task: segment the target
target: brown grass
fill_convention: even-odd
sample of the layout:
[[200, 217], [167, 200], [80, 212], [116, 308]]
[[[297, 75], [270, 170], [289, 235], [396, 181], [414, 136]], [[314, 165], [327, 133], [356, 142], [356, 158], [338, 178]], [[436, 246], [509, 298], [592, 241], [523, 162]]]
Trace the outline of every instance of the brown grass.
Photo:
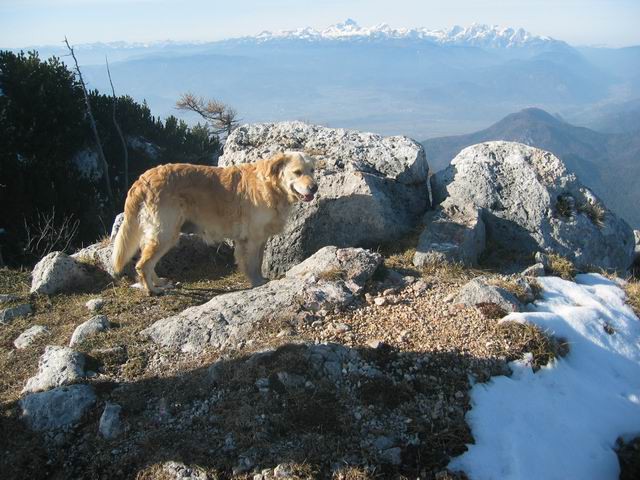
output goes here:
[[638, 316], [640, 317], [640, 281], [632, 281], [628, 282], [624, 288], [627, 296], [627, 302]]
[[[532, 366], [535, 371], [557, 358], [565, 356], [569, 352], [569, 347], [566, 341], [559, 339], [555, 339], [535, 325], [527, 323], [523, 323], [507, 321], [500, 324], [498, 332], [502, 339], [508, 346], [507, 350], [521, 352], [530, 352], [533, 356], [533, 361]], [[511, 354], [505, 353], [509, 361], [518, 359]]]
[[595, 225], [599, 228], [603, 228], [606, 214], [606, 210], [601, 206], [587, 201], [576, 206], [578, 211], [579, 212], [584, 213], [591, 221]]
[[346, 272], [338, 268], [334, 268], [320, 273], [317, 278], [320, 280], [329, 281], [333, 281], [344, 280], [346, 277]]
[[577, 272], [573, 262], [559, 255], [554, 253], [548, 254], [549, 264], [548, 268], [551, 275], [555, 275], [567, 280], [573, 280]]

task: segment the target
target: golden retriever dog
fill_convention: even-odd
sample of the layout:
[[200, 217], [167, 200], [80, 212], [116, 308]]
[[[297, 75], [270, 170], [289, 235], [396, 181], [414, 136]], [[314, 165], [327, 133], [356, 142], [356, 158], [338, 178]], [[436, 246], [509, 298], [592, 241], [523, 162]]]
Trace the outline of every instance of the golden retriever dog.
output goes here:
[[124, 220], [114, 241], [112, 261], [116, 274], [120, 273], [140, 248], [140, 258], [135, 267], [142, 286], [150, 295], [158, 293], [168, 286], [168, 280], [157, 277], [155, 265], [178, 241], [181, 228], [186, 221], [194, 224], [205, 242], [213, 243], [228, 239], [234, 240], [235, 258], [240, 270], [248, 277], [253, 287], [265, 283], [261, 270], [265, 244], [269, 237], [282, 231], [291, 207], [297, 201], [311, 202], [318, 188], [314, 178], [314, 159], [300, 152], [285, 152], [256, 162], [226, 167], [218, 167], [184, 164], [168, 164], [153, 168], [142, 174], [129, 190], [124, 209]]

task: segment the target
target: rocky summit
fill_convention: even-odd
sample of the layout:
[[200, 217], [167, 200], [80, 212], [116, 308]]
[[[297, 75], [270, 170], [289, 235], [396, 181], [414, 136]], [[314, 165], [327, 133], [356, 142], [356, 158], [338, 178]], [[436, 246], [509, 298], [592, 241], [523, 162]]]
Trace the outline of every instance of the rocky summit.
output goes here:
[[[239, 126], [228, 138], [220, 166], [251, 162], [283, 150], [299, 150], [317, 158], [318, 198], [294, 207], [285, 231], [268, 242], [263, 268], [271, 281], [252, 289], [233, 265], [232, 244], [207, 246], [194, 235], [182, 233], [179, 245], [164, 258], [158, 271], [175, 285], [154, 298], [131, 286], [132, 279], [111, 277], [111, 240], [104, 239], [71, 255], [52, 251], [30, 272], [2, 268], [2, 320], [0, 327], [0, 445], [2, 478], [275, 479], [359, 479], [378, 478], [465, 479], [467, 474], [451, 462], [483, 439], [474, 437], [477, 394], [510, 375], [513, 382], [550, 374], [562, 362], [576, 362], [567, 327], [542, 328], [526, 320], [526, 314], [558, 322], [549, 309], [556, 305], [578, 310], [594, 305], [598, 294], [611, 300], [625, 319], [640, 311], [640, 289], [634, 277], [626, 284], [614, 275], [632, 275], [638, 249], [633, 231], [551, 153], [513, 142], [488, 142], [464, 149], [445, 170], [430, 176], [427, 152], [413, 140], [291, 122]], [[631, 330], [599, 302], [594, 329], [604, 336], [598, 351], [629, 338]], [[570, 300], [559, 300], [562, 289], [579, 288]], [[111, 231], [116, 233], [123, 218], [119, 216]], [[583, 275], [594, 269], [603, 275]]]

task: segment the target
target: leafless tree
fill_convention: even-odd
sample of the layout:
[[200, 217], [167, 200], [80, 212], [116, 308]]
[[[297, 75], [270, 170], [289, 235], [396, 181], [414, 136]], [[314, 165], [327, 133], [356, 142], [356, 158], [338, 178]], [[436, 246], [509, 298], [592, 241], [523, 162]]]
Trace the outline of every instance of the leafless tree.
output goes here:
[[105, 55], [106, 66], [109, 79], [112, 91], [112, 96], [113, 100], [112, 107], [112, 114], [113, 122], [121, 141], [123, 151], [124, 173], [124, 192], [126, 196], [129, 186], [129, 178], [128, 151], [125, 139], [121, 129], [117, 121], [116, 116], [116, 109], [117, 99], [111, 76], [109, 66], [108, 59]]
[[90, 101], [85, 82], [84, 82], [73, 47], [69, 43], [65, 36], [65, 43], [70, 52], [75, 64], [75, 69], [83, 91], [86, 110], [90, 123], [101, 163], [103, 179], [105, 183], [105, 188], [109, 202], [110, 214], [113, 214], [114, 205], [114, 201], [109, 174], [109, 167], [103, 150], [102, 145], [90, 104]]
[[55, 250], [63, 251], [67, 251], [75, 237], [79, 227], [80, 221], [73, 218], [73, 215], [64, 217], [61, 222], [56, 222], [55, 206], [50, 213], [38, 212], [34, 220], [29, 224], [25, 218], [24, 223], [26, 235], [26, 241], [25, 252], [33, 254], [39, 258], [43, 257]]
[[213, 128], [215, 133], [219, 135], [224, 134], [228, 136], [240, 123], [235, 110], [227, 105], [214, 99], [205, 99], [202, 97], [198, 97], [191, 93], [184, 93], [176, 103], [176, 107], [180, 110], [191, 111], [197, 113], [207, 121]]

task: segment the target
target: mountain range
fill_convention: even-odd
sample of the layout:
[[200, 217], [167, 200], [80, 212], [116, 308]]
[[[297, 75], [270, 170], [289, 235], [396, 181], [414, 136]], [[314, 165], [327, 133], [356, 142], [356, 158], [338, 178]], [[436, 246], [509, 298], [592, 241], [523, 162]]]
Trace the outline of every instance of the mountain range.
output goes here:
[[622, 217], [636, 229], [640, 228], [640, 189], [637, 184], [640, 177], [640, 108], [627, 110], [627, 116], [635, 130], [619, 133], [603, 133], [588, 128], [575, 126], [540, 109], [528, 108], [517, 113], [511, 114], [487, 128], [471, 134], [428, 139], [423, 142], [431, 168], [435, 171], [445, 168], [461, 149], [474, 144], [494, 140], [503, 140], [514, 141], [541, 148], [550, 151], [563, 160], [569, 170], [577, 174], [581, 181], [603, 199], [609, 208]]
[[[139, 101], [146, 100], [155, 115], [179, 114], [189, 121], [197, 120], [175, 110], [175, 101], [186, 91], [220, 100], [233, 106], [245, 122], [300, 120], [331, 126], [424, 138], [463, 133], [480, 129], [512, 112], [532, 105], [559, 114], [575, 123], [587, 111], [640, 98], [640, 47], [618, 48], [575, 48], [560, 40], [539, 36], [517, 28], [477, 25], [437, 30], [423, 28], [397, 29], [386, 24], [362, 28], [353, 19], [319, 30], [306, 27], [282, 32], [263, 32], [257, 35], [213, 42], [185, 43], [168, 41], [148, 44], [121, 43], [78, 45], [76, 51], [89, 87], [111, 91], [103, 59], [108, 56], [116, 91], [129, 94]], [[37, 47], [42, 56], [67, 54], [61, 47]]]

